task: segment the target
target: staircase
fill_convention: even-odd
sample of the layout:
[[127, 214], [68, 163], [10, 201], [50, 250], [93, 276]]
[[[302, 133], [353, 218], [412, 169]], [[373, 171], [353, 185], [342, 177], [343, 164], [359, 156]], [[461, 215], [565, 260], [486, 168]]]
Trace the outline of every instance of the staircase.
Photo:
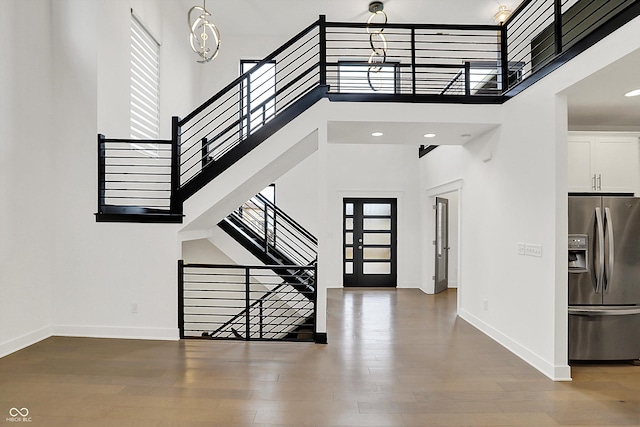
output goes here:
[[183, 309], [180, 315], [186, 324], [182, 326], [183, 336], [198, 336], [215, 339], [278, 340], [313, 341], [315, 337], [315, 324], [317, 239], [288, 215], [259, 193], [221, 221], [218, 226], [253, 255], [265, 264], [264, 266], [229, 266], [181, 265]]
[[[594, 12], [593, 1], [524, 0], [503, 25], [399, 24], [331, 23], [322, 16], [182, 119], [173, 116], [171, 140], [112, 139], [98, 134], [98, 222], [137, 222], [180, 223], [184, 221], [184, 203], [244, 160], [256, 147], [276, 145], [280, 132], [324, 97], [332, 102], [373, 102], [501, 104], [640, 14], [640, 0], [607, 0]], [[281, 338], [304, 334], [299, 325], [313, 323], [314, 315], [300, 304], [315, 301], [315, 267], [317, 240], [284, 213], [257, 196], [223, 220], [218, 225], [266, 265], [262, 266], [236, 266], [180, 265], [180, 300], [182, 336], [188, 323], [195, 325], [190, 329], [211, 338], [229, 335], [244, 339]], [[211, 305], [192, 307], [185, 301], [222, 298], [210, 296], [211, 286], [219, 282], [229, 287], [223, 292], [229, 294], [223, 315], [211, 315]], [[372, 31], [387, 37], [382, 58], [369, 37]], [[267, 318], [299, 319], [287, 325], [270, 321], [268, 331], [264, 324]], [[237, 179], [227, 193], [231, 194], [244, 184]], [[422, 146], [418, 154], [425, 155], [436, 147]], [[265, 69], [275, 69], [273, 78], [265, 79]], [[286, 150], [278, 152], [270, 162], [283, 157]], [[297, 233], [296, 239], [287, 237], [288, 232]], [[285, 298], [294, 293], [299, 300]], [[233, 305], [242, 300], [241, 308]]]

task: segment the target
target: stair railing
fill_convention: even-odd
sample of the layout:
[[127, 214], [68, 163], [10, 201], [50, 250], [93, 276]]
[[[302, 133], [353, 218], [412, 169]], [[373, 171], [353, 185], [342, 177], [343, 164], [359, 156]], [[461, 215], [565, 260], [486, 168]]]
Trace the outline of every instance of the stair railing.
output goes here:
[[[372, 50], [366, 23], [327, 23], [324, 15], [182, 119], [173, 117], [171, 147], [171, 189], [169, 215], [159, 214], [159, 221], [175, 221], [181, 214], [184, 201], [282, 127], [323, 97], [336, 101], [501, 103], [518, 93], [640, 14], [640, 0], [523, 0], [503, 25], [401, 24], [373, 24], [384, 29], [387, 42], [386, 57], [383, 63], [369, 64]], [[137, 197], [137, 204], [118, 196], [108, 187], [110, 151], [99, 147], [99, 202], [97, 220], [127, 220], [126, 215], [158, 215], [157, 208], [142, 197], [154, 198], [150, 190]], [[139, 156], [138, 146], [157, 143], [153, 141], [128, 141], [131, 158]], [[132, 172], [144, 171], [145, 165], [132, 165]], [[118, 141], [104, 138], [99, 144]]]
[[[317, 296], [315, 283], [316, 266], [279, 266], [295, 272], [288, 275], [277, 275], [272, 272], [273, 266], [212, 265], [208, 264], [188, 264], [180, 260], [178, 264], [179, 276], [179, 325], [181, 338], [200, 338], [258, 340], [281, 340], [314, 341], [316, 329], [315, 325]], [[308, 295], [303, 295], [292, 286], [300, 281], [297, 275], [304, 275], [304, 280], [309, 281]]]
[[227, 219], [239, 226], [253, 238], [263, 249], [267, 253], [272, 252], [283, 264], [304, 265], [313, 264], [317, 259], [317, 238], [282, 210], [261, 194], [258, 194], [228, 216]]
[[[292, 117], [284, 115], [291, 107], [307, 97], [315, 90], [319, 95], [313, 98], [317, 100], [321, 98], [318, 88], [324, 84], [320, 66], [324, 52], [320, 49], [324, 32], [319, 30], [324, 24], [324, 16], [318, 21], [313, 23], [239, 77], [184, 118], [175, 122], [174, 134], [180, 149], [180, 197], [185, 200], [202, 186], [202, 175], [210, 177], [225, 169], [230, 159], [240, 158], [272, 133], [264, 125], [268, 122], [284, 118], [288, 121]], [[295, 116], [301, 112], [288, 111]]]

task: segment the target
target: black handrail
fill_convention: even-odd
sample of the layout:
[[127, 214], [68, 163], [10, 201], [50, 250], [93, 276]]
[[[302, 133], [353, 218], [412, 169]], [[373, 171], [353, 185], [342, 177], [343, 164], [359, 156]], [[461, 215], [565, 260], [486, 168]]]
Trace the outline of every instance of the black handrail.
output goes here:
[[265, 254], [272, 253], [277, 261], [286, 264], [306, 265], [313, 263], [317, 260], [317, 238], [278, 207], [263, 196], [258, 194], [228, 216], [224, 221], [228, 221], [240, 228], [256, 245], [260, 246]]
[[[251, 73], [251, 71], [247, 71], [241, 75], [222, 89], [216, 94], [203, 103], [179, 122], [180, 127], [194, 118], [198, 114], [202, 112], [227, 92], [241, 84]], [[318, 26], [320, 21], [316, 21], [300, 32], [255, 65], [256, 69], [273, 60], [278, 55], [290, 47]]]
[[[576, 55], [640, 14], [640, 0], [580, 0], [566, 8], [561, 0], [523, 0], [503, 25], [406, 24], [392, 23], [372, 25], [394, 35], [389, 41], [388, 70], [395, 83], [384, 83], [380, 92], [361, 93], [369, 76], [353, 76], [351, 86], [345, 85], [342, 66], [355, 61], [367, 66], [370, 46], [362, 31], [371, 26], [363, 22], [327, 22], [324, 15], [257, 63], [254, 69], [245, 72], [182, 119], [173, 118], [170, 214], [180, 215], [183, 201], [322, 97], [335, 101], [503, 103]], [[262, 91], [257, 95], [248, 92], [253, 72], [270, 63], [277, 64], [274, 94], [265, 90], [270, 86], [264, 82], [250, 89]], [[101, 209], [107, 189], [104, 178], [108, 164], [106, 151], [99, 148], [98, 218], [105, 218]], [[496, 63], [488, 85], [476, 69], [490, 62]], [[143, 204], [133, 207], [128, 206], [121, 212], [158, 213], [146, 210]], [[449, 91], [459, 81], [464, 90]], [[254, 133], [251, 128], [256, 122], [260, 128]], [[256, 97], [254, 105], [246, 103]], [[216, 104], [216, 108], [199, 117]]]

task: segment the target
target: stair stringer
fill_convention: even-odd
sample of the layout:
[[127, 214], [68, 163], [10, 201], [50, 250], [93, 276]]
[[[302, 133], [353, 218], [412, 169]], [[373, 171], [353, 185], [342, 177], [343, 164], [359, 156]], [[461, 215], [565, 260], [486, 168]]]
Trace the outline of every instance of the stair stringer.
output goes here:
[[326, 116], [324, 112], [329, 101], [322, 99], [251, 151], [184, 202], [184, 226], [180, 232], [191, 233], [197, 230], [206, 230], [216, 227], [217, 223], [242, 204], [315, 152], [318, 147], [318, 130], [322, 125], [326, 126]]

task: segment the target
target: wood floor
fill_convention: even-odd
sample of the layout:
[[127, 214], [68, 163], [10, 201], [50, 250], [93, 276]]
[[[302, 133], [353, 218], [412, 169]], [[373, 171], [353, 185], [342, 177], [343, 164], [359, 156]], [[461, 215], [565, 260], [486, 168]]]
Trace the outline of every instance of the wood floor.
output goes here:
[[463, 321], [455, 317], [455, 290], [431, 297], [416, 290], [335, 290], [329, 290], [328, 345], [301, 343], [252, 343], [191, 340], [174, 342], [53, 337], [0, 360], [0, 425], [26, 425], [9, 421], [11, 408], [28, 408], [32, 426], [362, 426], [606, 426], [623, 425], [640, 426], [640, 367], [625, 365], [584, 365], [573, 368], [574, 382], [554, 383]]

